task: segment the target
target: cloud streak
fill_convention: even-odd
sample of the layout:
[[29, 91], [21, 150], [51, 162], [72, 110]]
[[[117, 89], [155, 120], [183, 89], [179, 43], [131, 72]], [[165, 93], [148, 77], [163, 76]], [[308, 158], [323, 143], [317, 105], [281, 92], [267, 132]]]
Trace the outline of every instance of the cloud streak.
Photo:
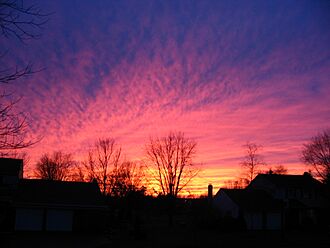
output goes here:
[[254, 2], [208, 1], [177, 2], [139, 1], [111, 1], [104, 3], [72, 2], [60, 1], [56, 3], [43, 3], [45, 8], [55, 9], [56, 14], [50, 22], [50, 29], [45, 31], [44, 38], [29, 45], [29, 50], [17, 44], [5, 44], [16, 53], [12, 62], [31, 60], [45, 66], [46, 70], [14, 86], [15, 91], [24, 96], [20, 109], [29, 114], [32, 134], [44, 136], [43, 140], [29, 151], [34, 159], [42, 153], [60, 149], [75, 153], [77, 157], [82, 158], [91, 144], [99, 137], [113, 136], [118, 140], [129, 158], [136, 159], [143, 157], [143, 148], [149, 136], [163, 135], [172, 130], [183, 131], [198, 142], [198, 152], [197, 161], [203, 162], [205, 168], [202, 176], [191, 188], [199, 191], [210, 182], [220, 185], [226, 179], [234, 177], [243, 154], [242, 145], [248, 140], [264, 145], [264, 159], [271, 165], [279, 163], [289, 167], [289, 172], [300, 173], [305, 169], [298, 159], [302, 143], [318, 131], [328, 126], [330, 118], [329, 80], [330, 64], [328, 18], [321, 3], [300, 2], [292, 3], [258, 1]]

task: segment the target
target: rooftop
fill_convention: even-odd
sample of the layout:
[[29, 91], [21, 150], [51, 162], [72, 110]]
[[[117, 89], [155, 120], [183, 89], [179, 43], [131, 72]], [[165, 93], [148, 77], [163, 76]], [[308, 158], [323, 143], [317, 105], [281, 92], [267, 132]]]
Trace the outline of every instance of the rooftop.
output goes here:
[[266, 179], [274, 184], [279, 187], [286, 187], [313, 188], [322, 187], [322, 183], [315, 179], [309, 174], [307, 173], [302, 174], [304, 175], [288, 175], [268, 174], [259, 174], [254, 180], [258, 178], [262, 178]]
[[225, 192], [229, 198], [237, 204], [237, 205], [246, 210], [254, 211], [271, 210], [279, 210], [281, 207], [281, 201], [273, 199], [271, 195], [266, 192], [262, 190], [246, 189], [220, 189]]
[[0, 175], [18, 175], [18, 172], [23, 169], [23, 160], [21, 159], [4, 158], [0, 158]]
[[17, 205], [23, 204], [24, 205], [48, 205], [65, 206], [88, 207], [88, 206], [99, 207], [104, 206], [104, 201], [100, 192], [98, 185], [95, 183], [79, 182], [59, 181], [55, 181], [32, 179], [22, 179], [19, 183], [17, 192], [14, 200]]

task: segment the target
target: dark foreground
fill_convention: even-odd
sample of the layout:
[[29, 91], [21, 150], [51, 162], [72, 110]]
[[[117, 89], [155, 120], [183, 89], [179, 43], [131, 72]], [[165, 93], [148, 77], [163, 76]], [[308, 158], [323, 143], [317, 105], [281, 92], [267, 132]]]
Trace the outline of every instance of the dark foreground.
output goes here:
[[0, 234], [1, 247], [32, 247], [36, 248], [40, 247], [58, 247], [62, 248], [73, 247], [85, 248], [130, 247], [139, 247], [143, 248], [152, 247], [190, 248], [215, 247], [310, 247], [330, 247], [330, 234], [326, 232], [320, 233], [315, 233], [304, 231], [286, 233], [284, 238], [280, 232], [232, 232], [228, 233], [215, 230], [193, 230], [187, 227], [175, 228], [162, 228], [152, 229], [147, 233], [139, 234], [138, 236], [128, 232], [121, 231], [105, 234], [80, 234], [58, 233], [22, 233]]

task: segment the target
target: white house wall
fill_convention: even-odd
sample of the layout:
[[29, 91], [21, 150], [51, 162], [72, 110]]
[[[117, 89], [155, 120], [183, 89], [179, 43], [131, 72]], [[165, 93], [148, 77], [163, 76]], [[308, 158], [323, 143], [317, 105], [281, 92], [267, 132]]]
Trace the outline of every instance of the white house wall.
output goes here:
[[214, 199], [214, 206], [220, 211], [222, 216], [226, 216], [229, 215], [234, 218], [238, 218], [239, 216], [239, 208], [236, 204], [236, 203], [231, 200], [224, 191], [220, 190], [219, 194], [216, 195]]

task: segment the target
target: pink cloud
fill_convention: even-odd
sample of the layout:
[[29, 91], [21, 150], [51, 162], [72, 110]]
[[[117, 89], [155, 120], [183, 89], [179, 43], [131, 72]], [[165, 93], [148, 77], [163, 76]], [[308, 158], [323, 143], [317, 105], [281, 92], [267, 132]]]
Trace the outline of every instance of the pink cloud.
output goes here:
[[[150, 136], [160, 136], [174, 130], [183, 131], [198, 142], [198, 153], [196, 161], [203, 163], [205, 168], [200, 178], [190, 188], [194, 190], [204, 190], [211, 181], [218, 187], [226, 180], [234, 178], [240, 168], [239, 164], [244, 154], [241, 146], [248, 140], [264, 146], [263, 153], [265, 161], [270, 165], [283, 164], [293, 173], [301, 173], [306, 169], [299, 159], [302, 144], [311, 136], [328, 125], [330, 113], [328, 93], [330, 89], [328, 78], [330, 62], [326, 58], [328, 53], [309, 49], [318, 43], [310, 39], [298, 42], [294, 38], [275, 43], [267, 39], [264, 29], [257, 29], [252, 24], [236, 25], [234, 19], [221, 27], [217, 12], [213, 12], [202, 20], [191, 17], [189, 27], [180, 27], [169, 17], [171, 10], [167, 8], [156, 23], [149, 15], [136, 21], [140, 24], [134, 28], [126, 23], [111, 23], [106, 31], [92, 25], [84, 27], [89, 36], [80, 30], [74, 30], [68, 38], [60, 34], [61, 28], [65, 29], [65, 23], [60, 22], [55, 30], [46, 40], [51, 47], [41, 47], [41, 56], [45, 61], [47, 69], [35, 75], [15, 90], [25, 97], [21, 102], [21, 110], [28, 113], [31, 124], [31, 134], [43, 137], [42, 141], [28, 150], [34, 162], [44, 152], [63, 150], [74, 153], [77, 159], [83, 159], [88, 149], [98, 138], [110, 136], [116, 138], [129, 159], [138, 159], [144, 156], [144, 145]], [[23, 57], [29, 58], [36, 52], [35, 48], [28, 52], [20, 51]], [[244, 44], [253, 44], [261, 38], [265, 43], [256, 48]], [[241, 32], [232, 30], [232, 25], [241, 27]], [[148, 39], [144, 38], [145, 30], [150, 28]], [[254, 21], [262, 22], [263, 16]], [[70, 41], [77, 45], [74, 49]], [[182, 39], [176, 38], [184, 33]]]

